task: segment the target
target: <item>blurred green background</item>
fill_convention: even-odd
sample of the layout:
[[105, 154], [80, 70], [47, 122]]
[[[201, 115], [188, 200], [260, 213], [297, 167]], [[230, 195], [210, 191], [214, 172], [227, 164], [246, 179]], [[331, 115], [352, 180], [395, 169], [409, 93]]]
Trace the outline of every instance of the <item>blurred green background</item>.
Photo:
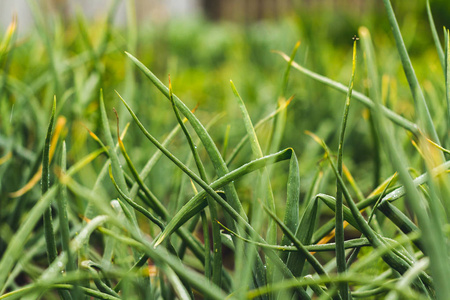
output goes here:
[[[410, 119], [414, 118], [412, 101], [381, 1], [342, 1], [281, 1], [281, 8], [273, 1], [217, 1], [212, 4], [200, 3], [189, 13], [171, 15], [170, 11], [149, 13], [148, 18], [133, 1], [109, 1], [96, 13], [80, 8], [73, 14], [67, 7], [67, 1], [29, 2], [33, 23], [16, 38], [15, 45], [2, 66], [0, 93], [1, 107], [0, 156], [12, 150], [15, 158], [9, 161], [9, 170], [22, 170], [6, 174], [7, 167], [3, 164], [0, 198], [7, 199], [9, 193], [20, 189], [36, 171], [36, 164], [44, 139], [53, 96], [57, 98], [59, 114], [67, 118], [65, 136], [72, 164], [97, 147], [85, 127], [100, 135], [98, 107], [99, 89], [103, 89], [112, 127], [115, 122], [112, 106], [119, 110], [121, 129], [130, 119], [115, 93], [115, 89], [126, 99], [155, 136], [162, 140], [176, 124], [170, 104], [131, 63], [123, 53], [128, 50], [167, 84], [170, 73], [174, 91], [190, 108], [198, 107], [196, 113], [204, 124], [220, 116], [210, 131], [220, 150], [227, 130], [230, 125], [230, 150], [246, 134], [239, 110], [229, 85], [229, 79], [233, 80], [246, 104], [254, 123], [276, 109], [286, 62], [271, 50], [279, 50], [289, 55], [297, 41], [302, 42], [294, 61], [305, 67], [347, 85], [350, 79], [352, 38], [360, 26], [366, 26], [371, 32], [378, 58], [379, 67], [386, 80], [386, 105], [398, 113]], [[337, 148], [338, 133], [345, 96], [306, 77], [293, 69], [290, 76], [287, 94], [294, 97], [288, 109], [286, 130], [280, 147], [293, 147], [299, 157], [303, 187], [302, 192], [306, 193], [323, 152], [303, 131], [308, 130], [324, 138], [332, 149]], [[392, 1], [416, 72], [427, 96], [432, 99], [444, 99], [442, 73], [426, 16], [425, 1]], [[355, 101], [351, 109], [345, 153], [347, 165], [364, 191], [370, 191], [375, 182], [390, 175], [392, 170], [384, 168], [379, 179], [365, 174], [374, 166], [374, 150], [364, 106]], [[169, 200], [177, 196], [171, 187], [179, 181], [176, 176], [181, 176], [170, 163], [158, 163], [149, 181], [156, 194]], [[141, 167], [155, 150], [132, 124], [125, 142], [136, 165]], [[438, 33], [450, 16], [447, 1], [431, 1]], [[81, 172], [79, 180], [88, 186], [92, 185], [103, 162], [98, 161]], [[366, 93], [364, 59], [359, 55], [355, 89]], [[185, 155], [187, 147], [183, 139], [177, 139], [170, 147], [176, 154]], [[232, 169], [252, 158], [249, 146], [233, 162]], [[445, 117], [438, 101], [429, 105], [437, 119]], [[267, 143], [270, 124], [258, 131], [263, 145]], [[284, 171], [281, 167], [275, 174], [285, 183]], [[1, 204], [9, 207], [17, 204], [4, 200]], [[241, 188], [245, 190], [249, 183], [243, 180]], [[404, 133], [405, 145], [410, 142]], [[160, 176], [161, 172], [175, 176]], [[19, 29], [22, 21], [19, 14]]]

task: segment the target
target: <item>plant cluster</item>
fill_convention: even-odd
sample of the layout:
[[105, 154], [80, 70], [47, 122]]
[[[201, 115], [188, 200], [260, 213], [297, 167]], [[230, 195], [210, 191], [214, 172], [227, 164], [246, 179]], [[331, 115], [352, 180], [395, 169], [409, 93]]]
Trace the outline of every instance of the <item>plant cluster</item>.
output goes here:
[[[138, 38], [132, 1], [128, 1], [129, 20], [126, 39], [119, 40], [111, 24], [119, 1], [114, 1], [101, 32], [90, 32], [83, 17], [77, 15], [77, 28], [69, 30], [55, 21], [55, 37], [64, 32], [80, 36], [69, 46], [52, 37], [43, 16], [36, 6], [33, 11], [43, 43], [32, 48], [35, 53], [20, 53], [27, 42], [16, 37], [17, 20], [13, 20], [0, 45], [0, 105], [1, 111], [0, 156], [0, 299], [54, 299], [338, 299], [450, 299], [450, 271], [448, 242], [450, 197], [448, 149], [450, 128], [450, 32], [444, 29], [445, 47], [441, 44], [427, 0], [427, 16], [443, 76], [430, 75], [431, 80], [421, 84], [415, 72], [390, 1], [382, 0], [410, 92], [397, 98], [396, 86], [404, 81], [381, 75], [374, 44], [368, 28], [361, 26], [354, 38], [347, 86], [295, 62], [302, 45], [297, 41], [290, 55], [277, 51], [273, 55], [285, 63], [279, 86], [260, 85], [243, 93], [230, 80], [229, 99], [208, 111], [189, 105], [173, 92], [187, 78], [173, 77], [162, 81], [136, 55]], [[296, 97], [290, 94], [289, 78], [300, 74], [336, 92], [343, 101], [328, 105], [330, 110], [341, 109], [334, 121], [306, 119], [293, 123], [290, 116]], [[204, 44], [210, 48], [186, 56], [187, 77], [195, 73], [198, 61], [212, 60], [204, 65], [220, 64], [224, 73], [228, 65], [222, 52], [214, 48], [214, 44]], [[243, 100], [265, 88], [278, 100], [255, 123], [250, 116], [260, 103], [254, 99], [250, 106]], [[365, 141], [371, 141], [370, 159], [344, 155], [347, 148], [357, 152]], [[44, 52], [49, 63], [35, 74], [22, 71], [20, 65], [38, 65]], [[124, 73], [123, 92], [100, 88], [118, 84], [115, 73]], [[225, 117], [220, 111], [239, 113], [225, 129], [219, 125]], [[232, 53], [236, 50], [232, 41], [217, 39], [221, 47]], [[283, 145], [300, 137], [304, 143], [300, 149]], [[320, 124], [315, 132], [305, 131], [299, 124]], [[127, 58], [125, 66], [112, 63], [118, 56]], [[202, 45], [202, 36], [193, 34], [191, 39]], [[367, 135], [363, 141], [354, 137], [361, 133]], [[365, 118], [352, 121], [357, 112]], [[125, 54], [117, 53], [117, 48], [127, 48]], [[161, 139], [154, 135], [167, 132]], [[43, 113], [51, 106], [51, 114]]]

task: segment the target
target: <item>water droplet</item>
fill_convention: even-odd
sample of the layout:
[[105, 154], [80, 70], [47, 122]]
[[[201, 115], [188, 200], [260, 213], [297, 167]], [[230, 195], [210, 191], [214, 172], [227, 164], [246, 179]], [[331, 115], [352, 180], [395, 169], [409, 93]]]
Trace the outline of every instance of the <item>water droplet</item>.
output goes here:
[[114, 200], [116, 199], [112, 200], [111, 199], [110, 203], [113, 208], [120, 208], [120, 204], [119, 204], [118, 200]]

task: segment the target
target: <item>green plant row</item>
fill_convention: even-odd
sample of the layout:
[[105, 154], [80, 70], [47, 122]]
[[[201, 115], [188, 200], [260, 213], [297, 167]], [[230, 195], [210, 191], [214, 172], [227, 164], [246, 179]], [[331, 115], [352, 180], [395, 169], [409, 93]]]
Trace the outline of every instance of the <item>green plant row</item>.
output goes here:
[[[390, 0], [383, 0], [410, 95], [403, 96], [414, 106], [414, 117], [402, 115], [387, 99], [392, 91], [386, 88], [376, 56], [377, 50], [368, 28], [361, 26], [347, 52], [352, 55], [348, 86], [312, 71], [295, 61], [301, 46], [296, 43], [290, 56], [276, 51], [286, 62], [283, 75], [276, 86], [277, 100], [257, 123], [238, 81], [230, 81], [229, 104], [239, 114], [220, 137], [217, 129], [221, 115], [216, 118], [195, 108], [175, 94], [179, 82], [169, 77], [167, 87], [136, 54], [138, 35], [133, 1], [127, 1], [128, 23], [126, 40], [120, 42], [111, 25], [120, 1], [113, 1], [95, 45], [91, 42], [90, 31], [81, 13], [76, 17], [83, 53], [61, 63], [61, 45], [53, 39], [44, 16], [34, 2], [30, 3], [48, 60], [47, 71], [27, 84], [11, 75], [15, 52], [21, 50], [14, 18], [0, 45], [0, 97], [1, 103], [0, 161], [1, 197], [0, 224], [0, 299], [354, 299], [450, 299], [450, 269], [448, 244], [450, 204], [448, 146], [450, 127], [450, 33], [446, 28], [442, 47], [428, 0], [426, 4], [427, 15], [444, 78], [439, 82], [441, 97], [433, 97], [421, 84], [414, 69]], [[346, 101], [329, 105], [343, 110], [336, 123], [323, 121], [325, 129], [303, 135], [303, 129], [289, 120], [295, 97], [290, 94], [290, 78], [301, 75], [340, 92], [338, 98]], [[375, 165], [370, 168], [346, 154], [358, 125], [353, 119], [365, 112], [364, 129], [374, 145]], [[100, 87], [109, 80], [105, 62], [117, 46], [126, 47], [125, 90], [114, 93]], [[22, 120], [6, 121], [18, 98], [27, 97], [31, 108], [40, 109], [33, 115], [26, 115], [26, 108], [18, 107]], [[158, 89], [160, 96], [152, 96], [150, 110], [142, 109], [149, 99], [136, 82], [144, 81]], [[293, 136], [310, 145], [300, 150], [284, 146], [286, 136]], [[50, 119], [38, 113], [51, 105]], [[365, 92], [355, 91], [359, 80], [364, 82]], [[79, 121], [84, 113], [87, 125], [81, 131]], [[369, 189], [365, 183], [371, 175], [376, 183]], [[38, 144], [32, 151], [26, 146], [30, 139]], [[74, 86], [65, 90], [68, 73]], [[159, 139], [158, 125], [166, 135]], [[173, 116], [167, 121], [165, 109]], [[46, 127], [44, 135], [36, 126]], [[66, 30], [56, 25], [55, 32]], [[315, 165], [303, 160], [314, 159]]]

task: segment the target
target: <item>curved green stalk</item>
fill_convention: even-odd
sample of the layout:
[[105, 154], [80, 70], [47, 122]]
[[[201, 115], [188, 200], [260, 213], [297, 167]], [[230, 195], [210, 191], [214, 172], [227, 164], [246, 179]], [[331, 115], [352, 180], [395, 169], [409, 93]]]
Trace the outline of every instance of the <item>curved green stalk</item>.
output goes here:
[[[230, 80], [231, 87], [240, 108], [244, 123], [250, 143], [253, 155], [255, 158], [259, 159], [263, 157], [263, 153], [250, 117], [243, 101], [232, 81]], [[264, 167], [260, 170], [261, 182], [261, 190], [257, 192], [264, 200], [269, 208], [273, 213], [276, 210], [274, 197], [270, 181], [269, 173], [266, 167]], [[266, 239], [269, 244], [275, 244], [277, 241], [277, 229], [274, 221], [270, 219], [267, 229], [267, 235]], [[267, 277], [271, 282], [274, 274], [274, 270], [270, 262], [266, 262], [266, 266], [268, 274]], [[253, 257], [250, 257], [248, 266], [252, 266]], [[257, 224], [255, 224], [255, 229], [261, 226], [261, 221]], [[259, 215], [259, 212], [255, 209], [252, 214]]]
[[[262, 243], [256, 242], [252, 240], [243, 237], [231, 230], [226, 227], [222, 224], [220, 224], [224, 229], [234, 236], [248, 243], [251, 243], [259, 247], [264, 248], [269, 248], [274, 250], [290, 252], [299, 252], [299, 249], [295, 246], [277, 245], [273, 245]], [[331, 251], [335, 251], [336, 247], [336, 243], [329, 243], [325, 244], [309, 245], [304, 245], [305, 250], [309, 252], [318, 252]], [[360, 238], [358, 239], [354, 239], [345, 241], [344, 245], [346, 250], [347, 249], [358, 247], [371, 246], [370, 242], [365, 238]]]
[[[190, 122], [203, 144], [214, 166], [219, 177], [225, 175], [228, 171], [227, 167], [214, 142], [204, 127], [200, 122], [184, 103], [175, 95], [173, 95], [174, 103], [181, 112]], [[124, 52], [151, 81], [165, 97], [169, 99], [169, 90], [150, 70], [131, 54], [127, 52]], [[245, 219], [247, 219], [244, 212], [233, 185], [229, 184], [228, 186], [224, 187], [227, 198], [233, 208]]]
[[445, 74], [446, 71], [445, 64], [445, 58], [443, 49], [441, 44], [439, 38], [434, 21], [431, 10], [430, 4], [430, 0], [426, 0], [426, 8], [430, 27], [433, 38], [436, 48], [437, 52], [441, 65], [442, 68]]
[[[336, 199], [335, 220], [336, 258], [336, 260], [338, 273], [345, 273], [347, 268], [346, 266], [344, 242], [345, 241], [344, 230], [343, 203], [342, 190], [339, 184], [337, 183]], [[337, 164], [337, 171], [342, 177], [343, 167], [342, 168], [343, 161], [343, 150], [345, 133], [351, 100], [356, 67], [356, 44], [357, 38], [354, 36], [352, 66], [352, 72], [345, 104], [341, 126], [339, 141]], [[340, 295], [342, 299], [349, 299], [349, 287], [347, 283], [344, 283], [339, 286]]]
[[[149, 174], [153, 167], [162, 155], [162, 152], [158, 150], [153, 154], [142, 169], [140, 173], [138, 174], [140, 179], [144, 180]], [[177, 125], [172, 129], [162, 143], [162, 145], [166, 147], [173, 139], [180, 129], [180, 126]], [[138, 193], [139, 189], [142, 188], [139, 184], [138, 180], [135, 178], [137, 182], [133, 184], [133, 185], [130, 190], [130, 198], [134, 199]]]
[[[267, 144], [266, 153], [272, 153], [277, 151], [280, 147], [281, 142], [285, 129], [287, 114], [287, 110], [282, 110], [277, 116], [274, 120], [273, 125], [269, 133], [268, 139], [269, 143]], [[295, 45], [292, 51], [283, 76], [283, 80], [281, 85], [281, 89], [277, 103], [277, 106], [280, 107], [284, 106], [286, 101], [286, 95], [292, 63], [294, 60], [298, 49], [300, 45], [300, 40]], [[271, 173], [269, 169], [269, 174]]]
[[281, 89], [281, 93], [280, 93], [282, 97], [286, 97], [286, 90], [288, 85], [290, 70], [298, 49], [300, 46], [300, 41], [297, 41], [297, 42], [294, 47], [290, 56], [290, 61], [289, 59], [288, 64], [284, 73], [282, 85]]
[[128, 190], [119, 160], [115, 148], [114, 142], [111, 134], [106, 111], [104, 103], [103, 95], [103, 91], [100, 89], [100, 112], [101, 122], [103, 133], [105, 137], [108, 154], [111, 162], [113, 173], [117, 179], [118, 184], [124, 192], [128, 192]]
[[109, 174], [112, 182], [122, 198], [132, 207], [136, 210], [140, 212], [142, 214], [148, 219], [154, 223], [162, 230], [164, 230], [165, 226], [164, 225], [159, 219], [154, 216], [148, 211], [143, 207], [138, 204], [128, 197], [120, 188], [117, 184], [113, 176], [111, 166], [110, 166], [109, 170]]
[[[309, 77], [339, 91], [343, 93], [348, 93], [348, 87], [327, 77], [318, 74], [301, 66], [293, 61], [292, 66], [299, 71]], [[409, 131], [415, 135], [419, 135], [419, 129], [417, 125], [401, 116], [384, 106], [381, 106], [381, 110], [384, 115], [394, 123], [404, 128]], [[352, 94], [353, 98], [357, 100], [372, 110], [375, 106], [375, 103], [368, 97], [361, 93], [353, 90]], [[277, 52], [281, 57], [287, 61], [289, 61], [289, 56], [281, 52]]]
[[[305, 199], [312, 199], [306, 204], [304, 204], [306, 207], [303, 212], [301, 217], [298, 222], [297, 228], [295, 230], [295, 235], [299, 241], [305, 245], [314, 244], [311, 241], [315, 229], [316, 223], [318, 216], [319, 204], [316, 197], [311, 196], [317, 193], [317, 190], [321, 181], [323, 173], [319, 170], [316, 174], [309, 190], [307, 194]], [[305, 265], [305, 256], [299, 252], [294, 253], [289, 253], [286, 263], [288, 267], [293, 273], [296, 276], [301, 276], [303, 269]]]
[[[228, 183], [240, 178], [249, 173], [257, 170], [269, 164], [272, 164], [280, 161], [289, 159], [293, 153], [293, 149], [286, 149], [274, 154], [266, 156], [262, 159], [258, 159], [246, 164], [211, 183], [210, 186], [214, 191], [224, 186]], [[207, 193], [204, 189], [198, 193], [185, 204], [170, 221], [166, 226], [165, 232], [160, 237], [158, 241], [164, 239], [166, 235], [170, 235], [175, 230], [185, 223], [188, 219], [205, 207], [206, 203], [205, 197]], [[229, 209], [228, 205], [224, 204], [226, 209]], [[223, 199], [219, 202], [223, 204]]]
[[[383, 0], [394, 37], [406, 77], [410, 87], [414, 101], [418, 119], [422, 121], [426, 132], [432, 140], [440, 145], [440, 141], [434, 125], [423, 93], [417, 78], [410, 59], [399, 28], [390, 0]], [[378, 85], [374, 87], [378, 89]]]
[[[220, 233], [220, 229], [218, 225], [214, 220], [218, 220], [218, 216], [216, 204], [208, 195], [207, 200], [212, 222], [213, 250], [212, 282], [221, 287], [222, 263], [222, 247]], [[208, 181], [205, 168], [202, 163], [196, 146], [193, 141], [192, 138], [182, 120], [174, 101], [172, 87], [169, 77], [169, 99], [178, 122], [184, 133], [188, 142], [190, 149], [195, 161], [201, 179], [206, 182]], [[209, 267], [210, 263], [209, 231], [207, 226], [205, 226], [206, 222], [206, 215], [203, 211], [201, 214], [203, 227], [205, 232], [205, 266]]]
[[[67, 261], [66, 272], [74, 271], [76, 269], [75, 262], [70, 249], [70, 236], [69, 221], [67, 213], [67, 190], [65, 186], [60, 186], [58, 195], [57, 200], [59, 220], [59, 225], [61, 232], [61, 243], [62, 251], [67, 252]], [[67, 162], [66, 155], [66, 144], [64, 140], [63, 145], [61, 159], [61, 170], [64, 174], [67, 168], [66, 166]], [[66, 296], [62, 296], [65, 298], [70, 298]], [[75, 294], [71, 294], [72, 298]]]
[[[318, 193], [315, 197], [315, 199], [319, 199], [328, 207], [334, 212], [336, 211], [336, 199], [333, 197], [329, 195]], [[354, 227], [359, 231], [361, 231], [361, 230], [358, 224], [352, 214], [350, 210], [347, 206], [343, 205], [342, 209], [343, 211], [343, 220], [347, 221], [348, 223]], [[336, 224], [336, 222], [334, 219], [334, 224]]]
[[89, 273], [93, 275], [93, 280], [96, 286], [99, 291], [104, 293], [115, 297], [120, 298], [119, 294], [116, 293], [107, 283], [102, 280], [103, 279], [101, 275], [98, 273], [103, 273], [103, 271], [100, 265], [91, 261], [83, 261], [81, 265], [82, 268], [86, 269]]
[[445, 67], [444, 71], [445, 75], [445, 88], [446, 92], [447, 108], [447, 132], [446, 139], [450, 138], [450, 30], [446, 29], [444, 33], [445, 35], [445, 61], [444, 65]]
[[[254, 127], [255, 131], [261, 127], [264, 124], [286, 109], [291, 102], [293, 98], [294, 97], [291, 97], [281, 106], [271, 113], [257, 122]], [[234, 148], [228, 159], [226, 160], [226, 164], [229, 166], [236, 157], [238, 154], [249, 140], [249, 135], [246, 135], [242, 137], [242, 138]]]
[[[299, 165], [297, 157], [293, 155], [290, 160], [290, 164], [289, 167], [286, 197], [286, 204], [285, 213], [283, 221], [287, 228], [289, 228], [292, 232], [296, 232], [300, 222], [299, 212], [300, 192], [300, 174]], [[284, 235], [281, 242], [284, 246], [290, 243], [288, 237]], [[285, 261], [288, 259], [288, 256], [284, 255], [279, 256]]]
[[264, 209], [282, 230], [286, 236], [290, 239], [296, 248], [303, 254], [314, 269], [318, 274], [328, 276], [326, 271], [320, 263], [305, 247], [295, 236], [293, 232], [289, 230], [283, 222], [265, 205], [262, 202], [261, 204]]
[[[52, 134], [55, 115], [56, 105], [56, 97], [54, 97], [51, 116], [48, 127], [47, 132], [43, 154], [42, 163], [42, 170], [41, 191], [43, 196], [48, 190], [50, 185], [50, 175], [49, 171], [50, 157], [49, 153], [50, 149], [50, 143]], [[43, 221], [44, 225], [44, 230], [45, 238], [47, 246], [47, 251], [48, 261], [50, 265], [57, 256], [57, 252], [55, 239], [52, 220], [52, 214], [51, 205], [49, 205], [47, 209], [44, 213]]]

